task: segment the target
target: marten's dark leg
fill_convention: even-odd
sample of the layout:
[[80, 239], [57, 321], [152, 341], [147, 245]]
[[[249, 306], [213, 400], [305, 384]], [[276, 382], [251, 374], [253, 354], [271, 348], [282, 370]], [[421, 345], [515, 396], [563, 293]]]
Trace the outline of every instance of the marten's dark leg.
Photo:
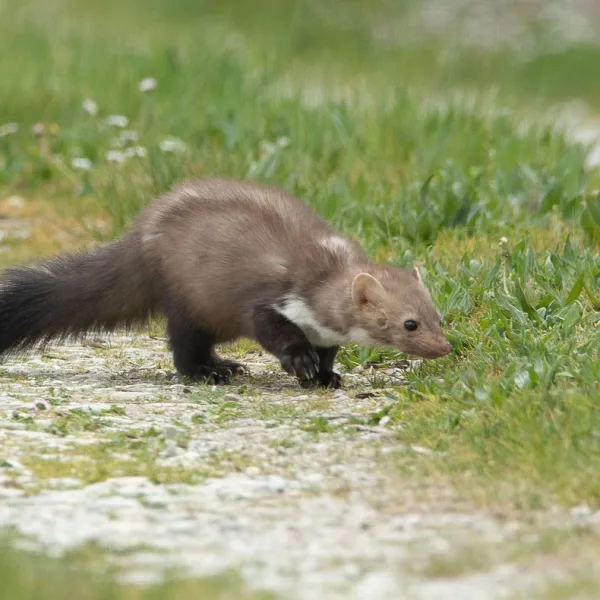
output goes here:
[[210, 333], [197, 326], [182, 310], [171, 304], [166, 310], [168, 333], [175, 367], [179, 374], [198, 381], [211, 381], [215, 383], [226, 383], [232, 374], [239, 372], [243, 369], [243, 365], [234, 361], [222, 360], [216, 353], [214, 349], [214, 339]]
[[333, 347], [317, 347], [316, 351], [319, 356], [319, 370], [317, 376], [317, 380], [321, 385], [335, 389], [340, 388], [342, 383], [342, 377], [336, 372], [332, 370], [335, 362], [335, 358], [338, 351], [339, 347], [335, 346]]
[[255, 309], [254, 316], [254, 330], [255, 339], [268, 351], [278, 358], [282, 367], [287, 373], [297, 376], [301, 380], [313, 381], [317, 376], [319, 365], [319, 357], [314, 347], [308, 340], [302, 331], [297, 326], [270, 307], [263, 306]]

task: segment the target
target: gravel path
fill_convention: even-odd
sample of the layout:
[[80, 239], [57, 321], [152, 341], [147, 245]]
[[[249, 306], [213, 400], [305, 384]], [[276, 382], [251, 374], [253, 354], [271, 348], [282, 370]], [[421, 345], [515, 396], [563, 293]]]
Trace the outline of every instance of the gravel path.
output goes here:
[[[467, 564], [466, 572], [443, 577], [431, 570], [432, 559], [441, 554], [451, 556], [473, 547], [498, 548], [520, 534], [521, 524], [476, 513], [461, 505], [446, 488], [424, 490], [400, 475], [397, 464], [427, 450], [402, 446], [392, 425], [376, 416], [389, 402], [387, 384], [401, 382], [403, 371], [393, 368], [377, 375], [376, 388], [369, 373], [346, 373], [346, 391], [307, 392], [301, 389], [268, 356], [250, 353], [246, 360], [251, 373], [227, 387], [185, 386], [172, 375], [165, 340], [140, 337], [115, 336], [106, 344], [68, 344], [0, 366], [0, 522], [58, 552], [92, 541], [99, 542], [122, 568], [123, 579], [150, 583], [168, 567], [181, 567], [187, 575], [211, 575], [231, 567], [239, 570], [252, 587], [271, 589], [290, 599], [339, 598], [498, 598], [538, 581], [535, 569], [528, 571], [511, 564]], [[584, 513], [591, 528], [598, 516]]]

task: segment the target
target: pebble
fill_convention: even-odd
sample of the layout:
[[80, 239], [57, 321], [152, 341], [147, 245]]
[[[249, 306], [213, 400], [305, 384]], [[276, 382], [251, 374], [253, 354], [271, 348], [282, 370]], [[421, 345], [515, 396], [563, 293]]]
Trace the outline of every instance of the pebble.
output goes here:
[[576, 507], [571, 508], [570, 512], [571, 516], [575, 519], [584, 519], [590, 517], [592, 514], [592, 509], [587, 505], [574, 506]]
[[55, 489], [66, 490], [71, 489], [75, 489], [79, 488], [83, 486], [83, 482], [79, 479], [70, 477], [65, 477], [61, 478], [54, 478], [48, 479], [44, 482], [49, 487]]
[[170, 439], [166, 441], [166, 445], [165, 449], [161, 452], [160, 457], [164, 459], [175, 457], [178, 453], [178, 448], [176, 442]]
[[162, 430], [163, 437], [167, 440], [171, 440], [177, 442], [181, 442], [185, 440], [187, 436], [186, 430], [180, 427], [173, 425], [165, 425]]
[[2, 429], [13, 430], [17, 431], [18, 430], [23, 430], [27, 429], [27, 425], [24, 423], [17, 422], [0, 419], [0, 428]]
[[241, 396], [233, 393], [227, 393], [223, 396], [223, 400], [225, 401], [239, 403], [243, 402], [244, 400]]
[[116, 400], [136, 400], [142, 396], [147, 395], [147, 392], [129, 391], [112, 391], [110, 395], [111, 399]]

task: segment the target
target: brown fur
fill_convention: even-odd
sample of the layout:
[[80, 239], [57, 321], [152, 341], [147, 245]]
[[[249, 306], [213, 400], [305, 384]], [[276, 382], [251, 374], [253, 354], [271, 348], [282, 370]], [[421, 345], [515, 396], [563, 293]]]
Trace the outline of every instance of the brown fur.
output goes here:
[[[97, 250], [51, 259], [36, 266], [8, 269], [0, 280], [0, 354], [24, 350], [33, 345], [94, 329], [107, 331], [147, 320], [153, 313], [166, 313], [176, 368], [180, 373], [194, 377], [227, 378], [223, 370], [234, 371], [241, 365], [219, 359], [213, 345], [241, 337], [254, 338], [280, 359], [286, 371], [336, 387], [340, 378], [330, 371], [338, 344], [310, 344], [310, 328], [290, 322], [282, 313], [286, 300], [292, 298], [315, 317], [318, 326], [347, 339], [351, 330], [373, 342], [432, 359], [451, 351], [439, 324], [439, 316], [415, 271], [374, 264], [355, 241], [334, 230], [307, 205], [282, 190], [253, 183], [229, 180], [209, 179], [183, 183], [149, 204], [122, 238]], [[408, 318], [419, 322], [417, 331], [408, 333], [403, 324]]]

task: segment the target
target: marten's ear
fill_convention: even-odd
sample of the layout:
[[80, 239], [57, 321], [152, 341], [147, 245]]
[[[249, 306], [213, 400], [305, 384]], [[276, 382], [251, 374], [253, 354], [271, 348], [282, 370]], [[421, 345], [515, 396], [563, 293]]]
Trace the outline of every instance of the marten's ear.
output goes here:
[[422, 278], [419, 270], [418, 267], [415, 266], [413, 269], [412, 273], [416, 280], [422, 283]]
[[369, 274], [364, 272], [356, 275], [352, 283], [352, 299], [355, 307], [362, 308], [368, 305], [380, 306], [382, 302], [384, 293], [384, 288], [376, 278]]

